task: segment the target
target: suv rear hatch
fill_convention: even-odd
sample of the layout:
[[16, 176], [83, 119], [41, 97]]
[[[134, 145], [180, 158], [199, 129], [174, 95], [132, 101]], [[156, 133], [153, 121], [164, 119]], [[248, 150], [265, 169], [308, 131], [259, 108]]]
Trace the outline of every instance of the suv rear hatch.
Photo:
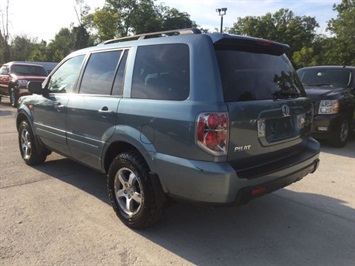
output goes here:
[[257, 39], [223, 35], [225, 36], [214, 44], [219, 67], [225, 102], [228, 107], [230, 125], [228, 153], [228, 161], [236, 170], [239, 177], [251, 179], [286, 168], [306, 159], [304, 148], [310, 135], [310, 127], [312, 119], [312, 104], [308, 99], [295, 71], [285, 54], [289, 46], [273, 42]]

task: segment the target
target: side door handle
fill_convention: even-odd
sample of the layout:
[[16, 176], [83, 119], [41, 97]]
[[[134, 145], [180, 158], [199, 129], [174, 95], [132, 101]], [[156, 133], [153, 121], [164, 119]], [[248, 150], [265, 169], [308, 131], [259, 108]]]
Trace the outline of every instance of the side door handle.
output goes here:
[[66, 106], [62, 104], [59, 102], [55, 104], [55, 109], [59, 112], [61, 112], [65, 107]]
[[98, 109], [99, 115], [100, 113], [103, 118], [107, 118], [108, 116], [113, 114], [114, 112], [110, 110], [109, 110], [107, 106], [102, 107], [99, 111]]

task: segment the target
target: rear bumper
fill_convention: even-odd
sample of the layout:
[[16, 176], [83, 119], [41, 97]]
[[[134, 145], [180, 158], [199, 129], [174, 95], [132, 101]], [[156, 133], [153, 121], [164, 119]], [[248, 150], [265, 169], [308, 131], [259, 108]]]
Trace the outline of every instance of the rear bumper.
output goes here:
[[273, 191], [288, 185], [301, 179], [308, 174], [314, 172], [317, 168], [319, 164], [319, 143], [313, 139], [310, 139], [308, 144], [304, 151], [308, 156], [301, 161], [293, 162], [291, 166], [277, 171], [271, 172], [254, 179], [247, 179], [238, 177], [235, 170], [227, 162], [219, 163], [199, 161], [194, 161], [160, 154], [156, 154], [154, 160], [159, 171], [158, 176], [165, 192], [173, 197], [191, 201], [215, 204], [241, 204], [245, 203], [251, 199]]
[[237, 197], [236, 204], [238, 205], [245, 204], [252, 199], [274, 191], [287, 186], [302, 179], [302, 178], [310, 173], [314, 173], [318, 169], [320, 160], [317, 158], [308, 166], [300, 170], [285, 177], [280, 178], [267, 183], [254, 186], [248, 187], [241, 189]]

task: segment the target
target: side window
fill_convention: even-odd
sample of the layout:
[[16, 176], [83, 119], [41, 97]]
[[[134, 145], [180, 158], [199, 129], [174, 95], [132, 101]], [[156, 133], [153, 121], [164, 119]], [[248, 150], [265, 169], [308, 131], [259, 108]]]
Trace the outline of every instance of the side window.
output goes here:
[[121, 59], [119, 66], [114, 83], [113, 89], [112, 91], [112, 95], [117, 95], [122, 96], [123, 94], [124, 79], [125, 69], [128, 54], [128, 50], [126, 51], [124, 51], [124, 53]]
[[189, 84], [190, 80], [189, 73], [189, 47], [185, 44], [165, 44], [163, 45], [159, 45], [143, 46], [138, 48], [133, 72], [132, 91], [132, 97], [135, 98], [157, 99], [166, 100], [186, 100], [189, 94]]
[[56, 71], [51, 77], [49, 82], [48, 89], [50, 91], [53, 93], [68, 93], [73, 91], [75, 85], [80, 72], [81, 65], [85, 56], [84, 55], [80, 55], [80, 56], [75, 57], [68, 60], [59, 67]]
[[0, 73], [2, 75], [8, 75], [9, 73], [9, 71], [7, 67], [3, 66], [2, 68], [1, 66]]
[[116, 67], [118, 63], [121, 53], [121, 51], [111, 51], [105, 52], [93, 53], [90, 57], [84, 73], [80, 88], [80, 93], [85, 94], [95, 94], [110, 95], [115, 74]]

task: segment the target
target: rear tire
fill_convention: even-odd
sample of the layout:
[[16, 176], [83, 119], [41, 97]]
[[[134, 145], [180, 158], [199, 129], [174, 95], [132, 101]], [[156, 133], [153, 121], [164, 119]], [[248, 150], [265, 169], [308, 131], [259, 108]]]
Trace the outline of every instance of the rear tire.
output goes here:
[[107, 180], [108, 192], [109, 198], [113, 208], [121, 221], [127, 226], [134, 229], [141, 229], [150, 226], [160, 219], [162, 212], [162, 207], [160, 207], [156, 200], [156, 192], [154, 188], [152, 180], [150, 178], [148, 165], [139, 153], [135, 151], [129, 151], [120, 154], [114, 159], [110, 167]]
[[334, 136], [334, 141], [333, 139], [332, 144], [336, 147], [344, 147], [346, 144], [349, 137], [349, 132], [350, 130], [349, 123], [348, 119], [344, 118], [336, 130], [336, 132]]
[[36, 143], [34, 135], [30, 127], [26, 121], [22, 121], [19, 127], [18, 133], [19, 131], [18, 139], [21, 155], [23, 159], [27, 165], [34, 165], [43, 163], [46, 160], [47, 154], [40, 153], [39, 150], [40, 150]]

